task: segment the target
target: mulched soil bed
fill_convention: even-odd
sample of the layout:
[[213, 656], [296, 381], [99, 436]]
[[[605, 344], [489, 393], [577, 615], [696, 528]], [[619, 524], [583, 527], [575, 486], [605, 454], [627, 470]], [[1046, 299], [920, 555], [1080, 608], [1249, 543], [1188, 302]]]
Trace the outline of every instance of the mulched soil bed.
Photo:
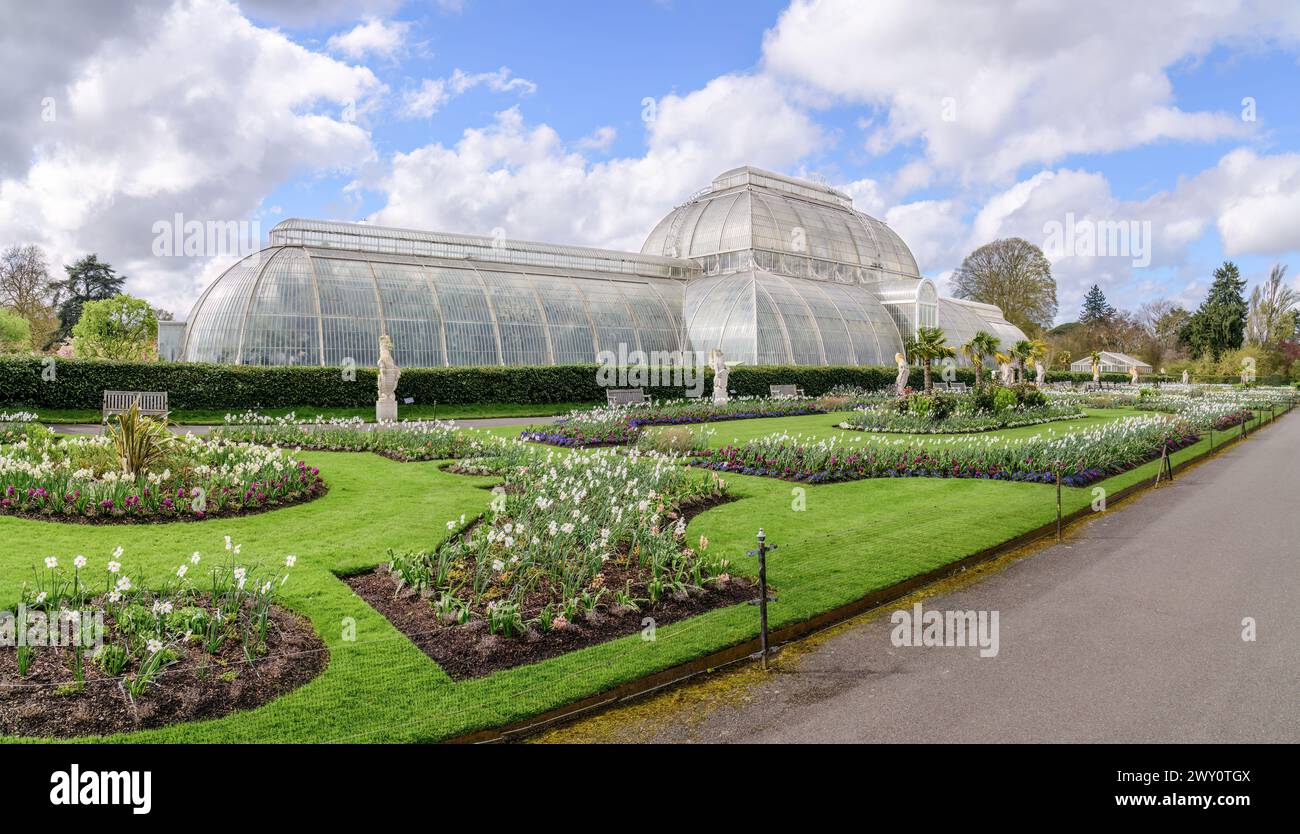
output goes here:
[[[512, 637], [488, 634], [486, 621], [477, 617], [463, 626], [443, 621], [431, 607], [430, 600], [408, 589], [395, 596], [396, 583], [384, 565], [366, 572], [341, 578], [350, 588], [394, 625], [456, 681], [478, 678], [500, 670], [533, 663], [641, 631], [643, 617], [652, 617], [658, 627], [714, 609], [748, 601], [756, 597], [756, 581], [735, 575], [723, 588], [714, 587], [679, 598], [666, 594], [655, 605], [642, 603], [639, 611], [616, 611], [606, 608], [591, 619], [581, 619], [565, 628], [542, 633], [532, 629], [524, 636]], [[622, 590], [630, 579], [633, 598], [647, 599], [648, 571], [631, 564], [621, 565], [612, 559], [603, 571], [606, 588]], [[730, 495], [694, 504], [684, 510], [688, 519], [713, 507], [736, 499]]]
[[[654, 607], [643, 603], [640, 610], [623, 613], [603, 612], [594, 620], [580, 620], [563, 629], [542, 634], [531, 630], [526, 636], [510, 638], [488, 634], [485, 620], [475, 619], [463, 626], [445, 623], [436, 615], [428, 599], [408, 591], [394, 599], [395, 583], [384, 568], [346, 577], [342, 580], [440, 666], [455, 681], [481, 677], [503, 669], [533, 663], [640, 631], [643, 617], [652, 617], [658, 627], [710, 610], [747, 601], [755, 597], [754, 582], [737, 576], [722, 589], [713, 589], [679, 600], [666, 595]], [[644, 595], [645, 582], [632, 577], [640, 572], [626, 567], [605, 570], [612, 586], [621, 588], [625, 579], [632, 578], [634, 595]]]
[[[65, 738], [133, 731], [217, 717], [262, 705], [309, 682], [324, 670], [329, 661], [328, 649], [305, 618], [274, 606], [267, 638], [267, 653], [250, 665], [244, 659], [241, 641], [229, 638], [214, 657], [193, 643], [187, 646], [185, 656], [168, 668], [150, 688], [132, 703], [117, 679], [108, 677], [86, 654], [84, 691], [61, 693], [60, 688], [70, 683], [69, 654], [62, 649], [37, 648], [34, 662], [25, 677], [18, 677], [16, 649], [7, 647], [0, 651], [0, 732], [4, 735]], [[208, 669], [203, 680], [197, 676], [200, 666]], [[105, 631], [111, 627], [106, 616]]]
[[168, 524], [180, 522], [201, 522], [213, 519], [226, 519], [259, 514], [311, 502], [325, 495], [329, 488], [323, 481], [305, 495], [294, 499], [269, 501], [259, 506], [206, 513], [200, 517], [193, 514], [164, 515], [160, 514], [135, 514], [125, 513], [105, 515], [86, 515], [49, 512], [18, 512], [10, 510], [0, 510], [0, 516], [67, 524], [107, 525], [126, 524]]

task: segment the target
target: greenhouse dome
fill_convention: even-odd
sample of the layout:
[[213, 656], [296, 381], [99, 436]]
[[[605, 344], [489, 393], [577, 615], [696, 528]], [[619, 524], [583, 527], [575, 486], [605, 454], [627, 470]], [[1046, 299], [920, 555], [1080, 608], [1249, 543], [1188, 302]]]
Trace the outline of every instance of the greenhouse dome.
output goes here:
[[885, 224], [854, 210], [849, 196], [826, 186], [746, 167], [728, 171], [657, 224], [639, 253], [375, 226], [371, 224], [291, 219], [274, 226], [267, 247], [233, 265], [204, 290], [185, 323], [168, 332], [169, 350], [185, 361], [262, 365], [374, 365], [381, 334], [393, 339], [395, 359], [401, 366], [590, 364], [602, 353], [723, 350], [729, 360], [758, 364], [889, 365], [919, 324], [938, 323], [955, 346], [983, 328], [1007, 342], [1025, 338], [994, 306], [940, 298], [932, 282], [921, 277], [907, 245]]

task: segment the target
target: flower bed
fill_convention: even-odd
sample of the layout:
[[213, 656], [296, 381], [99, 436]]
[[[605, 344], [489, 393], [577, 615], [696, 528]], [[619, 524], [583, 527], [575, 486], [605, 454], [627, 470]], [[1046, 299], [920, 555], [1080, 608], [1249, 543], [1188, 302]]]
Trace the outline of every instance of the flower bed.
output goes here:
[[321, 451], [366, 451], [403, 461], [445, 460], [483, 454], [497, 439], [460, 430], [450, 421], [403, 421], [394, 423], [368, 424], [360, 419], [317, 418], [313, 421], [298, 421], [294, 415], [276, 418], [249, 412], [241, 415], [226, 415], [226, 425], [214, 431], [213, 437], [239, 441]]
[[281, 608], [275, 600], [296, 558], [288, 556], [280, 569], [263, 569], [238, 561], [240, 548], [227, 537], [224, 558], [210, 569], [199, 552], [187, 557], [156, 590], [149, 589], [144, 578], [125, 569], [121, 547], [96, 565], [80, 554], [67, 560], [49, 556], [23, 591], [21, 607], [0, 613], [8, 635], [24, 634], [24, 645], [0, 653], [0, 731], [7, 735], [61, 737], [122, 732], [214, 717], [261, 705], [311, 680], [326, 667], [327, 648], [304, 619]]
[[37, 422], [39, 418], [36, 414], [27, 412], [2, 412], [0, 416], [0, 444], [15, 443], [23, 440], [34, 433], [43, 431], [44, 427]]
[[566, 447], [620, 445], [636, 442], [642, 427], [695, 424], [699, 423], [825, 413], [825, 409], [812, 399], [804, 398], [736, 398], [720, 405], [704, 398], [658, 401], [650, 404], [602, 407], [571, 412], [550, 425], [526, 427], [519, 436], [525, 440]]
[[137, 522], [191, 520], [261, 511], [313, 499], [325, 493], [326, 486], [317, 469], [279, 449], [215, 439], [206, 441], [187, 434], [165, 443], [157, 461], [133, 474], [124, 474], [117, 450], [109, 437], [97, 437], [28, 439], [0, 449], [0, 513], [58, 521]]
[[952, 477], [1053, 483], [1058, 469], [1066, 486], [1082, 486], [1141, 464], [1158, 456], [1162, 445], [1173, 451], [1195, 443], [1199, 438], [1193, 425], [1185, 420], [1154, 416], [1125, 418], [1089, 430], [1058, 434], [1051, 430], [1027, 439], [986, 438], [981, 440], [963, 438], [899, 440], [865, 438], [846, 441], [836, 437], [815, 442], [798, 436], [776, 435], [711, 451], [695, 458], [693, 465], [715, 470], [817, 483], [881, 477]]
[[[708, 558], [706, 539], [693, 548], [684, 541], [688, 515], [727, 499], [724, 482], [712, 473], [698, 473], [680, 465], [678, 457], [603, 452], [587, 456], [546, 454], [525, 465], [492, 465], [505, 481], [484, 517], [447, 521], [449, 537], [434, 550], [394, 554], [383, 570], [348, 578], [349, 584], [410, 636], [454, 678], [463, 679], [547, 657], [641, 629], [643, 613], [661, 623], [749, 597], [749, 582], [728, 576], [726, 561]], [[482, 472], [482, 462], [464, 461], [463, 469]]]
[[912, 413], [903, 413], [879, 408], [858, 410], [849, 420], [839, 423], [839, 428], [871, 432], [933, 434], [973, 433], [1026, 426], [1085, 417], [1084, 413], [1073, 405], [1048, 405], [1028, 408], [1014, 408], [993, 412], [958, 413], [936, 420], [927, 415]]

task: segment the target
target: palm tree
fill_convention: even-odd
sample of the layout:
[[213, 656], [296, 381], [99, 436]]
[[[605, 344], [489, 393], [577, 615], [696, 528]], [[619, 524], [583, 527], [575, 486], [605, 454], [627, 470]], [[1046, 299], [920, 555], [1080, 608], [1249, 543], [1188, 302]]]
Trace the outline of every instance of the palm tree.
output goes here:
[[1090, 354], [1094, 383], [1098, 383], [1099, 381], [1101, 361], [1101, 353], [1095, 350], [1090, 353]]
[[1008, 365], [1012, 362], [1012, 358], [1009, 354], [998, 351], [994, 353], [994, 358], [1000, 369], [1003, 365]]
[[1073, 357], [1070, 351], [1066, 350], [1062, 350], [1057, 353], [1056, 358], [1057, 364], [1068, 370], [1072, 362]]
[[1000, 345], [1000, 340], [986, 331], [980, 330], [975, 333], [971, 340], [961, 346], [960, 351], [972, 364], [975, 370], [977, 387], [983, 387], [983, 361], [984, 357], [996, 354]]
[[923, 367], [924, 379], [924, 391], [928, 393], [932, 390], [931, 371], [932, 362], [936, 359], [956, 357], [956, 350], [947, 344], [944, 331], [937, 327], [918, 327], [916, 338], [909, 342], [906, 349], [909, 356], [920, 361]]
[[1050, 347], [1047, 342], [1040, 338], [1030, 339], [1030, 350], [1026, 358], [1036, 366], [1041, 362], [1045, 362], [1050, 354]]
[[1015, 343], [1010, 352], [1011, 356], [1015, 362], [1016, 382], [1023, 382], [1025, 364], [1030, 357], [1033, 350], [1033, 343], [1028, 340], [1020, 340]]

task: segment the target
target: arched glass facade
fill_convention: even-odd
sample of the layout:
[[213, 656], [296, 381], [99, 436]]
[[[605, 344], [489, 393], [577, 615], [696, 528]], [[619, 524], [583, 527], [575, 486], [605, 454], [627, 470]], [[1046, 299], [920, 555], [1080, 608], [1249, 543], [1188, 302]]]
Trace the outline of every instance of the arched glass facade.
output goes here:
[[752, 364], [848, 365], [893, 364], [893, 355], [903, 349], [899, 334], [888, 313], [874, 295], [860, 287], [810, 281], [754, 270], [696, 280], [686, 287], [684, 312], [688, 342], [701, 353], [720, 346], [726, 357]]
[[827, 186], [747, 167], [721, 173], [708, 189], [672, 211], [649, 235], [640, 253], [373, 226], [369, 224], [290, 219], [275, 225], [267, 248], [236, 263], [205, 290], [186, 321], [181, 357], [187, 361], [265, 365], [374, 365], [383, 333], [393, 338], [395, 359], [401, 366], [581, 364], [596, 361], [600, 353], [723, 350], [728, 359], [761, 364], [832, 365], [891, 365], [918, 324], [942, 326], [950, 344], [959, 345], [984, 328], [1008, 345], [1024, 337], [992, 306], [940, 298], [932, 282], [921, 277], [908, 247], [886, 224], [853, 210], [850, 197]]
[[575, 272], [567, 275], [464, 263], [454, 265], [406, 256], [381, 256], [293, 246], [270, 249], [246, 258], [214, 282], [192, 310], [184, 357], [187, 361], [266, 365], [338, 365], [350, 360], [359, 365], [372, 365], [378, 360], [378, 339], [385, 332], [393, 339], [395, 360], [402, 366], [575, 364], [592, 362], [600, 350], [680, 350], [681, 284], [671, 279]]

